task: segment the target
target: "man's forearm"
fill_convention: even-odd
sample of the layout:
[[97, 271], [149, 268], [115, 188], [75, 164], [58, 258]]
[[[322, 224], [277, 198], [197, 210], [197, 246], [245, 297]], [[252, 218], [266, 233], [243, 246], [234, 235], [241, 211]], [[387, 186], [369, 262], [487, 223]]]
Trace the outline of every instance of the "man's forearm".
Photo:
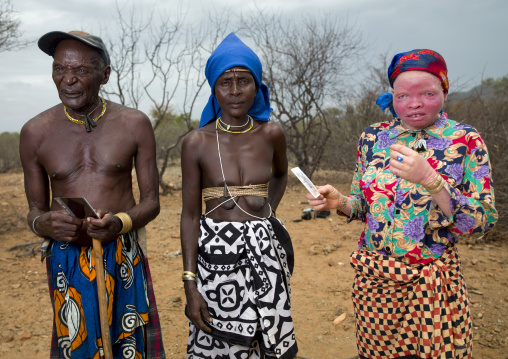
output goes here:
[[130, 217], [132, 221], [132, 231], [143, 227], [156, 218], [160, 212], [160, 204], [158, 200], [152, 199], [145, 199], [130, 209], [125, 211]]

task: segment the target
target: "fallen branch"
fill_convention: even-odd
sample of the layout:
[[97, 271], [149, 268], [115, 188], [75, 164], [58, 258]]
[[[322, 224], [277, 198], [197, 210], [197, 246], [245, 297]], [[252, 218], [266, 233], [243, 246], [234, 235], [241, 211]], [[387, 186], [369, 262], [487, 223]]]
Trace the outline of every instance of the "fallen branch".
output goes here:
[[471, 289], [470, 292], [474, 294], [480, 295], [484, 295], [482, 294], [484, 293], [477, 290]]
[[24, 244], [14, 246], [6, 250], [8, 251], [12, 251], [27, 248], [25, 247], [29, 247], [35, 244], [41, 244], [43, 240], [41, 240], [43, 239], [31, 242]]

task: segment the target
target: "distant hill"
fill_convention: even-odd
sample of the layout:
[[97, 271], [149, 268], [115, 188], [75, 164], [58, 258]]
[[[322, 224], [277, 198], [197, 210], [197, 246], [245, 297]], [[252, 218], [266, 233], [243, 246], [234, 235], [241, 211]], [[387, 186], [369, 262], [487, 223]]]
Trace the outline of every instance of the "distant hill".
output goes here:
[[452, 106], [460, 101], [464, 101], [469, 99], [481, 97], [484, 98], [494, 97], [495, 93], [495, 90], [492, 82], [486, 81], [484, 83], [475, 87], [468, 91], [456, 92], [450, 92], [447, 99], [447, 105]]

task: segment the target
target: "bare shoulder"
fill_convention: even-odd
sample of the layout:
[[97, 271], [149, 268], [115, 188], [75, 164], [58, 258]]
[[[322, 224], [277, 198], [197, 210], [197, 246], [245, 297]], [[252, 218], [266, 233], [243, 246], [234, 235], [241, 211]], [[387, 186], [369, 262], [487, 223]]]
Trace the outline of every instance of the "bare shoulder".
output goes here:
[[107, 104], [107, 110], [109, 110], [112, 115], [113, 119], [119, 121], [124, 122], [124, 125], [133, 125], [147, 124], [151, 126], [151, 122], [147, 115], [141, 111], [134, 108], [128, 107], [124, 105], [108, 101]]
[[194, 130], [188, 133], [183, 140], [182, 145], [182, 157], [191, 158], [198, 160], [214, 149], [216, 150], [216, 136], [214, 127], [209, 127], [208, 125], [198, 129]]
[[25, 123], [22, 128], [20, 134], [22, 142], [28, 140], [33, 141], [38, 139], [41, 140], [45, 137], [47, 133], [53, 129], [53, 122], [59, 119], [57, 114], [59, 109], [61, 110], [62, 105], [56, 105], [40, 113]]
[[272, 121], [259, 121], [257, 122], [260, 127], [262, 132], [264, 136], [273, 140], [276, 140], [285, 139], [285, 135], [284, 131], [279, 123], [276, 122], [271, 120]]
[[200, 128], [202, 129], [197, 129], [190, 132], [184, 137], [182, 145], [184, 150], [189, 150], [196, 151], [200, 148], [207, 143], [210, 137], [211, 133], [204, 128]]

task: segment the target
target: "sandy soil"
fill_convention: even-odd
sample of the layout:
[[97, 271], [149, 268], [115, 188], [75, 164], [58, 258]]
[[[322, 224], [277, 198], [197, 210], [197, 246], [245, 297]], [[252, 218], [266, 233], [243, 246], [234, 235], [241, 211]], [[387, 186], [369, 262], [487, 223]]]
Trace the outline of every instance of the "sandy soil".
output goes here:
[[[291, 281], [292, 291], [292, 310], [300, 352], [298, 358], [313, 359], [347, 359], [356, 357], [354, 320], [350, 292], [354, 272], [349, 264], [349, 255], [355, 248], [362, 227], [360, 223], [346, 225], [345, 220], [334, 214], [324, 219], [319, 218], [297, 222], [306, 206], [303, 186], [294, 183], [289, 186], [277, 212], [279, 218], [284, 221], [293, 241], [296, 259], [294, 274]], [[0, 258], [0, 358], [48, 358], [51, 337], [52, 313], [47, 287], [45, 264], [40, 261], [36, 244], [20, 249], [8, 251], [11, 247], [39, 240], [27, 228], [24, 218], [27, 210], [22, 174], [0, 174], [0, 251], [5, 254]], [[467, 239], [458, 246], [473, 307], [472, 311], [475, 330], [474, 358], [508, 358], [508, 294], [507, 285], [508, 245], [501, 241], [487, 243], [483, 240]], [[148, 225], [148, 254], [161, 321], [167, 358], [184, 359], [188, 326], [183, 312], [185, 299], [181, 280], [182, 260], [175, 252], [179, 250], [179, 225], [181, 206], [181, 193], [175, 190], [171, 195], [161, 197], [162, 210], [158, 218]], [[348, 176], [328, 175], [328, 182], [348, 183]], [[331, 321], [344, 312], [347, 318], [335, 327]], [[180, 183], [176, 170], [172, 182]]]

